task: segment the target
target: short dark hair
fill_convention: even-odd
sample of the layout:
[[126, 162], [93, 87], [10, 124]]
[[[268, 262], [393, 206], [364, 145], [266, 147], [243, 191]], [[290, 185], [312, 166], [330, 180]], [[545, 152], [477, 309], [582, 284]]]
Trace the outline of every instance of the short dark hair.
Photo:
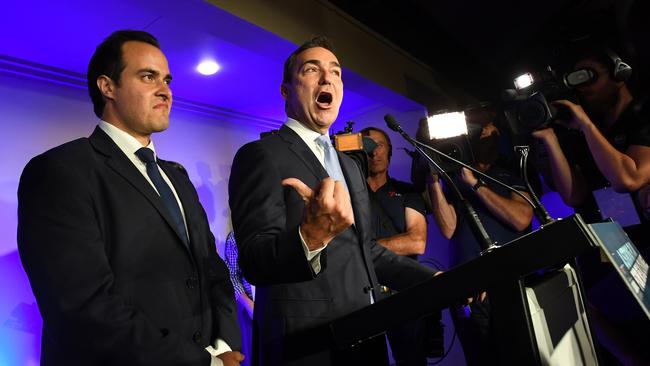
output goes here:
[[620, 57], [616, 51], [607, 43], [603, 41], [597, 41], [593, 40], [591, 41], [585, 41], [576, 45], [573, 54], [573, 66], [579, 62], [585, 60], [592, 60], [598, 63], [607, 69], [613, 77], [615, 64], [614, 59], [616, 57]]
[[387, 140], [388, 146], [388, 157], [391, 158], [392, 156], [392, 144], [390, 139], [387, 133], [383, 130], [379, 128], [372, 126], [370, 126], [365, 128], [360, 131], [363, 136], [369, 136], [371, 131], [375, 131], [382, 134], [385, 138]]
[[291, 81], [291, 73], [296, 61], [297, 56], [304, 51], [311, 48], [321, 47], [326, 49], [334, 53], [334, 49], [331, 42], [327, 37], [321, 35], [314, 37], [310, 40], [304, 43], [298, 48], [290, 54], [290, 55], [285, 61], [283, 71], [283, 78], [282, 82], [286, 83]]
[[88, 65], [87, 78], [88, 89], [90, 97], [93, 103], [94, 112], [97, 117], [101, 118], [104, 110], [105, 102], [104, 98], [97, 85], [97, 78], [103, 75], [108, 77], [119, 85], [121, 73], [126, 66], [123, 61], [123, 55], [122, 48], [123, 44], [129, 41], [137, 41], [146, 43], [160, 49], [159, 43], [157, 39], [147, 32], [135, 30], [119, 30], [114, 32], [98, 45]]

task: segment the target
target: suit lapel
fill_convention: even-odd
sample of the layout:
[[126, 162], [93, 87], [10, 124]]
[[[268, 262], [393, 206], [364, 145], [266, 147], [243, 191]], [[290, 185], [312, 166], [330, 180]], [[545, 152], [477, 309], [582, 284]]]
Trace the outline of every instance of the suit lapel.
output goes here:
[[[97, 126], [89, 139], [95, 149], [107, 157], [105, 161], [106, 165], [126, 180], [150, 202], [160, 214], [173, 231], [176, 232], [173, 219], [164, 205], [160, 197], [148, 181], [144, 178], [140, 172], [112, 140]], [[184, 247], [186, 246], [178, 233], [176, 234]]]
[[316, 157], [313, 152], [295, 132], [285, 125], [283, 125], [279, 131], [279, 134], [285, 142], [289, 143], [289, 147], [292, 152], [298, 156], [298, 157], [313, 174], [320, 180], [321, 180], [329, 176], [320, 162]]

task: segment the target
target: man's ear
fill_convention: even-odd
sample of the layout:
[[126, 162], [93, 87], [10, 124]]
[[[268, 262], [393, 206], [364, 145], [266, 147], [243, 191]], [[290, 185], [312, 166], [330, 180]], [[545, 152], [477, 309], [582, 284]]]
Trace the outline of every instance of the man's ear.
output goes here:
[[115, 85], [112, 79], [105, 75], [102, 75], [97, 78], [97, 85], [99, 90], [104, 97], [112, 100], [115, 88]]
[[284, 82], [283, 84], [282, 82], [280, 89], [282, 97], [286, 100], [289, 94], [289, 89]]

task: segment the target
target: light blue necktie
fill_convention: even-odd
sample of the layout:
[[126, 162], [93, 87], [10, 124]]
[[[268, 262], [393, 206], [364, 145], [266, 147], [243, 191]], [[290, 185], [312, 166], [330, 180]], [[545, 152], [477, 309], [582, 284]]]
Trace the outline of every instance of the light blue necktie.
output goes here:
[[[335, 149], [332, 145], [328, 135], [321, 135], [314, 141], [324, 149], [325, 155], [325, 168], [329, 176], [335, 180], [341, 181], [346, 189], [349, 191], [343, 174], [341, 168], [337, 153]], [[369, 290], [369, 296], [370, 304], [375, 303], [374, 299], [373, 292]]]
[[325, 135], [320, 135], [315, 141], [323, 148], [325, 155], [324, 153], [325, 168], [329, 176], [335, 180], [341, 181], [347, 190], [347, 185], [339, 163], [338, 156], [335, 149], [332, 145], [330, 141], [329, 136]]

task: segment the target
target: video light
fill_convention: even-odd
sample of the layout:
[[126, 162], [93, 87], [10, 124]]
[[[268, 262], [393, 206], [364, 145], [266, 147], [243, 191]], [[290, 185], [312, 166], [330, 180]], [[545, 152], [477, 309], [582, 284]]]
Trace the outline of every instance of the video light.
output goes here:
[[516, 89], [519, 90], [523, 89], [533, 84], [534, 80], [533, 76], [529, 73], [526, 73], [521, 75], [514, 79], [514, 84]]
[[462, 112], [453, 112], [436, 114], [427, 118], [430, 139], [442, 139], [449, 138], [465, 134], [467, 134], [467, 126], [465, 117], [465, 113], [461, 111]]

